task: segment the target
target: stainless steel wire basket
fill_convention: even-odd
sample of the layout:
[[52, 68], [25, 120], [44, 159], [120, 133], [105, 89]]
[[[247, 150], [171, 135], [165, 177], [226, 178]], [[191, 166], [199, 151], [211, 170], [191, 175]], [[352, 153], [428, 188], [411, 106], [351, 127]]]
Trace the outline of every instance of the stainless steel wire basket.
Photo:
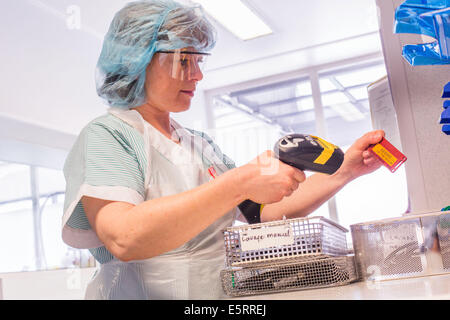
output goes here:
[[224, 237], [226, 257], [226, 266], [245, 266], [261, 264], [266, 264], [269, 262], [292, 260], [314, 256], [330, 256], [347, 255], [348, 252], [346, 234], [348, 230], [332, 221], [322, 217], [309, 217], [303, 218], [286, 219], [278, 221], [231, 227], [224, 230]]
[[364, 280], [384, 280], [446, 273], [450, 271], [450, 211], [421, 214], [411, 214], [401, 217], [357, 224], [350, 226], [355, 256], [355, 260], [358, 272]]
[[317, 257], [282, 263], [272, 263], [268, 265], [264, 265], [249, 267], [230, 267], [221, 271], [221, 279], [223, 289], [228, 296], [240, 296], [271, 293], [327, 287], [345, 285], [355, 281], [358, 279], [354, 262], [354, 256], [348, 255], [349, 256], [331, 257]]

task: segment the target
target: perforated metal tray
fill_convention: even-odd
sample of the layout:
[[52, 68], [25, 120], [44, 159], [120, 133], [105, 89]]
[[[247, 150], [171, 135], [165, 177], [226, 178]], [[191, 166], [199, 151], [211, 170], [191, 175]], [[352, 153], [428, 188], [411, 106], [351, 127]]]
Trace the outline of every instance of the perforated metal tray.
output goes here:
[[233, 267], [227, 268], [221, 271], [221, 276], [222, 286], [225, 293], [230, 296], [240, 296], [300, 290], [319, 288], [345, 285], [358, 280], [354, 262], [354, 256], [331, 257], [318, 257], [293, 261], [286, 263], [279, 263], [250, 267], [239, 268]]
[[355, 256], [356, 267], [363, 280], [383, 280], [439, 274], [450, 272], [450, 211], [445, 212], [434, 212], [423, 214], [411, 214], [401, 217], [357, 224], [350, 226]]
[[[223, 230], [226, 256], [226, 266], [242, 266], [272, 263], [277, 261], [296, 260], [313, 256], [330, 256], [347, 255], [348, 251], [347, 245], [346, 234], [348, 230], [334, 222], [323, 217], [310, 217], [306, 218], [287, 219], [278, 221], [232, 227]], [[267, 242], [263, 241], [268, 239], [273, 230], [273, 234], [280, 233], [289, 233], [289, 237], [272, 238]], [[254, 240], [257, 235], [267, 236], [260, 243]], [[248, 246], [249, 238], [253, 239], [252, 245]]]

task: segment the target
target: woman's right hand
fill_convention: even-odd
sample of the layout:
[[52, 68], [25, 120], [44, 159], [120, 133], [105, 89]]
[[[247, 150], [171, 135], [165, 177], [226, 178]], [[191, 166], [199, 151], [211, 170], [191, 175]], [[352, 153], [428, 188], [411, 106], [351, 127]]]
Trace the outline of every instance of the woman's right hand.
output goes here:
[[246, 198], [261, 204], [267, 204], [281, 201], [285, 197], [290, 196], [306, 178], [304, 172], [296, 168], [286, 164], [275, 158], [273, 151], [267, 150], [251, 161], [247, 164], [236, 169], [236, 173], [238, 181], [238, 186], [242, 191]]

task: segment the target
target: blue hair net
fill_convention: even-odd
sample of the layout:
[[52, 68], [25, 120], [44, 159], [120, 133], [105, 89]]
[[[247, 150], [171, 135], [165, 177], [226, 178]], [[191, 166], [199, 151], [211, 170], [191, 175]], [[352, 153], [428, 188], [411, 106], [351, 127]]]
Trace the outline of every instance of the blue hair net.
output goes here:
[[146, 67], [150, 62], [155, 52], [162, 50], [171, 50], [192, 47], [199, 51], [209, 51], [215, 46], [215, 30], [206, 18], [200, 6], [187, 6], [171, 0], [148, 0], [142, 1], [130, 2], [115, 15], [105, 37], [102, 50], [97, 64], [96, 75], [96, 81], [97, 93], [111, 106], [125, 108], [131, 108], [144, 104], [146, 99], [144, 87]]

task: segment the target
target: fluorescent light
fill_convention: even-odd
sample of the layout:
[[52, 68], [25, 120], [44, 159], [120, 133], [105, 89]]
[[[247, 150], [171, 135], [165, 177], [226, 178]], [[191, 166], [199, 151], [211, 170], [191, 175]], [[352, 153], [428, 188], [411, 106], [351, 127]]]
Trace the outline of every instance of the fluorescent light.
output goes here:
[[268, 25], [263, 21], [249, 8], [239, 0], [191, 0], [202, 5], [203, 8], [215, 19], [231, 32], [239, 38], [243, 40], [249, 40], [258, 37], [270, 34], [273, 32]]

